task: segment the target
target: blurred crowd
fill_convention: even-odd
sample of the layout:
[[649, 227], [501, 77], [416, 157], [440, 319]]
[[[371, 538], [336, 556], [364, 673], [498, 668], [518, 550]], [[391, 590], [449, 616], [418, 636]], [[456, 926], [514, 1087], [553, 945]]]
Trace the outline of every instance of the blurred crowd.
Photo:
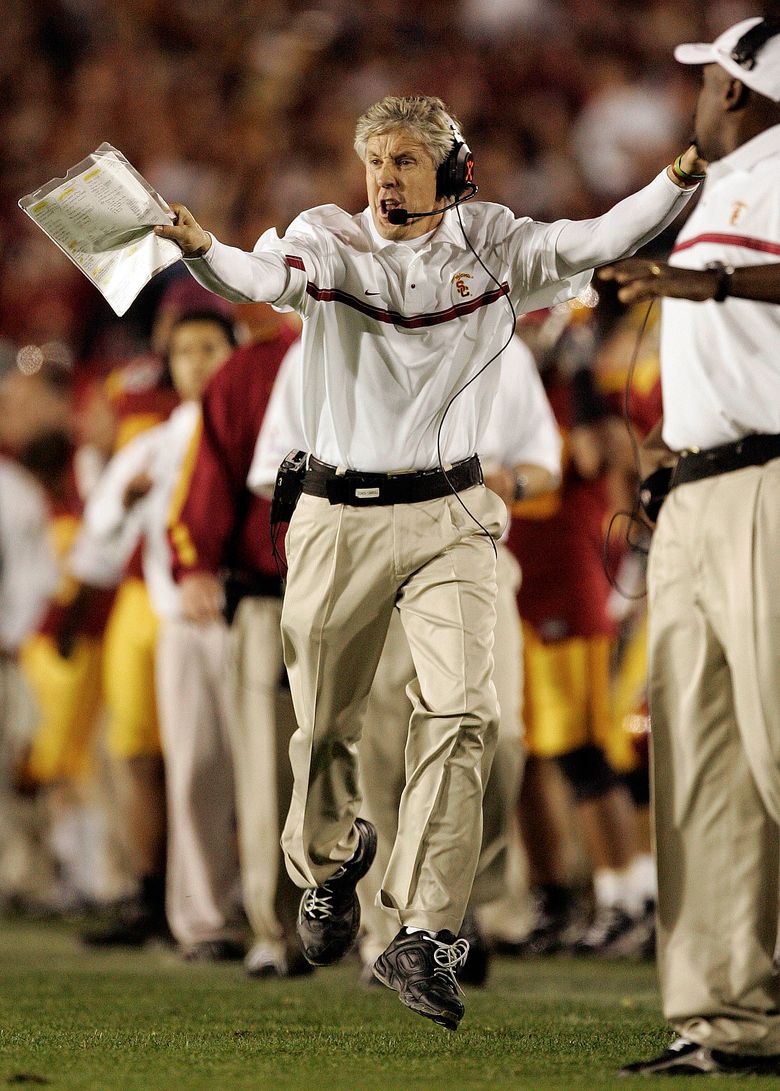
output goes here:
[[[354, 212], [365, 206], [363, 171], [351, 147], [355, 118], [388, 92], [438, 94], [453, 109], [476, 156], [480, 196], [541, 220], [596, 215], [647, 180], [687, 145], [696, 84], [671, 58], [675, 43], [708, 39], [750, 10], [732, 0], [459, 0], [297, 3], [292, 0], [121, 0], [43, 0], [34, 6], [14, 0], [6, 4], [0, 79], [5, 104], [0, 191], [0, 446], [7, 466], [24, 465], [30, 532], [15, 545], [32, 564], [33, 527], [45, 522], [57, 562], [43, 558], [23, 631], [2, 632], [1, 659], [22, 665], [22, 677], [1, 684], [4, 716], [0, 896], [8, 904], [45, 913], [114, 902], [126, 909], [104, 935], [131, 943], [166, 937], [164, 769], [158, 740], [131, 753], [101, 742], [100, 724], [112, 719], [112, 679], [127, 669], [128, 658], [108, 651], [128, 581], [143, 582], [133, 558], [101, 596], [76, 578], [71, 557], [85, 507], [115, 456], [149, 427], [162, 426], [182, 398], [199, 399], [209, 375], [193, 395], [178, 388], [171, 347], [192, 315], [218, 339], [232, 322], [246, 347], [295, 334], [263, 305], [235, 310], [206, 295], [178, 264], [150, 284], [124, 318], [118, 320], [80, 273], [16, 207], [17, 199], [68, 168], [105, 140], [119, 148], [164, 197], [183, 202], [222, 239], [249, 249], [268, 226], [282, 230], [301, 209], [332, 201]], [[563, 485], [554, 496], [514, 515], [534, 531], [509, 540], [529, 583], [548, 542], [561, 535], [560, 511], [574, 492], [585, 530], [566, 558], [572, 596], [587, 591], [589, 631], [535, 632], [533, 607], [519, 599], [526, 630], [526, 686], [535, 642], [599, 637], [598, 669], [605, 691], [568, 711], [586, 733], [557, 747], [532, 746], [520, 814], [513, 841], [510, 892], [481, 915], [481, 926], [504, 950], [533, 955], [576, 946], [587, 953], [646, 954], [652, 950], [653, 883], [649, 861], [643, 657], [642, 558], [620, 546], [604, 552], [628, 597], [611, 590], [602, 565], [602, 537], [612, 512], [629, 504], [636, 479], [620, 403], [643, 316], [623, 313], [607, 295], [601, 305], [558, 308], [521, 324], [565, 435]], [[640, 436], [660, 412], [654, 318], [635, 362], [630, 412]], [[606, 759], [584, 775], [557, 760], [584, 741]], [[12, 580], [30, 582], [30, 570], [4, 556], [2, 610], [16, 609]], [[54, 677], [76, 663], [81, 678], [43, 710]], [[134, 478], [123, 483], [122, 504], [128, 512], [150, 486]], [[156, 635], [148, 604], [134, 603], [131, 627], [147, 623], [150, 647]], [[53, 748], [41, 735], [69, 716], [69, 728]], [[220, 941], [240, 944], [233, 921]], [[57, 750], [63, 739], [77, 740], [73, 753]], [[156, 718], [157, 710], [134, 708], [134, 716]], [[272, 965], [290, 968], [289, 948]], [[610, 726], [594, 735], [592, 718]], [[539, 702], [526, 690], [527, 709]], [[78, 706], [64, 708], [66, 691]]]
[[355, 117], [388, 91], [437, 93], [453, 109], [475, 149], [482, 195], [538, 219], [595, 214], [645, 180], [681, 146], [690, 128], [695, 87], [691, 75], [671, 58], [677, 42], [707, 40], [751, 6], [731, 0], [647, 0], [513, 0], [350, 3], [328, 0], [315, 7], [295, 0], [239, 0], [226, 6], [214, 0], [89, 0], [46, 0], [34, 5], [12, 0], [4, 6], [4, 47], [0, 70], [4, 107], [0, 154], [4, 166], [0, 192], [0, 334], [7, 354], [20, 345], [60, 343], [81, 365], [101, 369], [133, 352], [148, 337], [159, 284], [152, 287], [120, 325], [69, 264], [18, 210], [16, 200], [80, 160], [105, 140], [119, 148], [165, 197], [182, 201], [221, 238], [249, 247], [269, 225], [284, 228], [302, 208], [330, 201], [355, 211], [364, 206], [362, 170], [351, 148]]

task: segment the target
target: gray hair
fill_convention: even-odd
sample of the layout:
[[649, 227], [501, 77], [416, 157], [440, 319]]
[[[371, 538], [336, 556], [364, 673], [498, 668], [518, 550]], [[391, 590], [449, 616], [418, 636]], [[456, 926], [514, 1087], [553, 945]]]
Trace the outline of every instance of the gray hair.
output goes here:
[[448, 113], [444, 104], [438, 97], [415, 95], [402, 97], [388, 96], [371, 106], [358, 120], [356, 125], [354, 147], [360, 159], [365, 162], [367, 142], [370, 138], [401, 128], [409, 130], [426, 150], [437, 168], [443, 163], [452, 148], [455, 137], [453, 125], [457, 126], [455, 119]]

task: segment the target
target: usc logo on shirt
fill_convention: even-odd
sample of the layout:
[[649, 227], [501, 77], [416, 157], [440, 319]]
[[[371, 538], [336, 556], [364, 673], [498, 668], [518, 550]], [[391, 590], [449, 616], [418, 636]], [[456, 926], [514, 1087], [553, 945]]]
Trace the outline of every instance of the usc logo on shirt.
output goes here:
[[734, 225], [738, 223], [742, 216], [743, 211], [747, 208], [747, 204], [742, 201], [737, 201], [733, 203], [729, 224]]
[[466, 282], [472, 278], [472, 274], [465, 272], [458, 272], [452, 278], [452, 284], [454, 285], [455, 291], [460, 298], [465, 298], [471, 295], [470, 287]]

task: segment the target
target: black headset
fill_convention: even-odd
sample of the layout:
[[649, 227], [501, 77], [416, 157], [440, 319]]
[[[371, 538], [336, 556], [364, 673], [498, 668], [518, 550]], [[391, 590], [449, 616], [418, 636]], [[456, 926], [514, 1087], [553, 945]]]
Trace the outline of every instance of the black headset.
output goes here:
[[437, 169], [436, 184], [436, 198], [452, 197], [457, 198], [469, 187], [474, 185], [474, 157], [455, 122], [448, 117], [449, 124], [453, 134], [453, 144], [447, 156]]
[[733, 61], [748, 71], [752, 70], [756, 64], [757, 55], [766, 43], [773, 37], [780, 34], [780, 16], [772, 16], [764, 19], [749, 29], [738, 41], [729, 55]]

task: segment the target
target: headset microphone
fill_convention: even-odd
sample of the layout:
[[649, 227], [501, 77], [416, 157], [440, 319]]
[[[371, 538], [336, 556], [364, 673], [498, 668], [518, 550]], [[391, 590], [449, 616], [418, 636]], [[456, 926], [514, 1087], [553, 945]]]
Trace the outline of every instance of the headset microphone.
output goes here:
[[387, 214], [387, 220], [392, 225], [404, 225], [412, 220], [441, 214], [473, 198], [478, 192], [478, 187], [473, 183], [468, 183], [469, 193], [465, 196], [459, 197], [441, 208], [422, 212], [410, 212], [405, 209], [399, 208], [391, 209]]

